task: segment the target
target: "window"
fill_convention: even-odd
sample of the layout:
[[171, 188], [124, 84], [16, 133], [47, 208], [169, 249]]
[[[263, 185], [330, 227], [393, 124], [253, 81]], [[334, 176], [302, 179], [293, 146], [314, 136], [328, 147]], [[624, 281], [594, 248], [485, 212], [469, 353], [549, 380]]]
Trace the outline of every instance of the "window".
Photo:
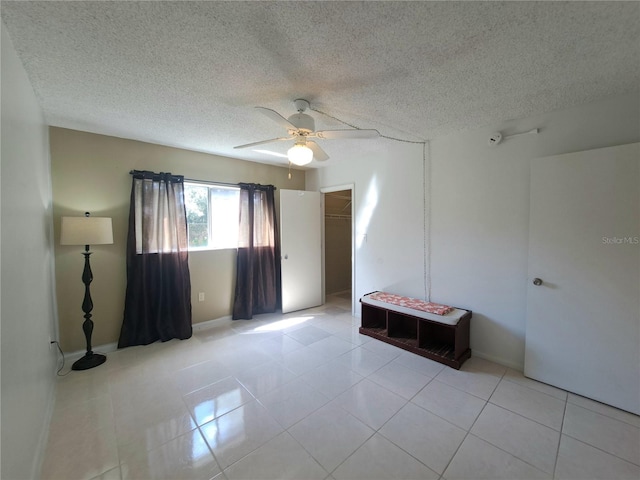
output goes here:
[[197, 183], [185, 183], [185, 203], [187, 215], [188, 239], [189, 250], [200, 250], [237, 248], [238, 244], [239, 204], [240, 189], [236, 187], [231, 187]]

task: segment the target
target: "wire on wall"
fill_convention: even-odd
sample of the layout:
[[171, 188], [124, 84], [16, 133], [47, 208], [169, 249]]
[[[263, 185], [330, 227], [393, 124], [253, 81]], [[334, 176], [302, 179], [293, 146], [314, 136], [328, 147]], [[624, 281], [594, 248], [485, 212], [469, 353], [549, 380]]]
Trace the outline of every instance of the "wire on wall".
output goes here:
[[[66, 361], [64, 352], [62, 350], [59, 342], [55, 340], [53, 340], [49, 343], [54, 344], [56, 344], [58, 350], [61, 356], [62, 360], [61, 364], [57, 371], [56, 370], [56, 375], [62, 377], [66, 376], [72, 372], [74, 370], [70, 369], [65, 373], [61, 373], [65, 366]], [[95, 353], [98, 353], [103, 354], [102, 352], [95, 351]]]
[[423, 143], [423, 179], [424, 183], [423, 194], [423, 201], [424, 227], [424, 275], [425, 299], [430, 302], [431, 300], [431, 288], [432, 284], [431, 277], [431, 237], [432, 205], [432, 170], [430, 142]]
[[62, 358], [62, 362], [56, 373], [57, 376], [65, 376], [69, 374], [73, 370], [70, 370], [67, 372], [63, 374], [60, 372], [64, 369], [65, 363], [65, 356], [63, 351], [62, 350], [58, 341], [51, 341], [52, 344], [55, 343], [60, 353]]
[[[430, 142], [426, 140], [415, 141], [398, 138], [381, 134], [380, 137], [397, 142], [422, 145], [423, 169], [423, 271], [424, 297], [427, 301], [431, 301], [431, 208], [432, 188], [431, 161]], [[340, 119], [334, 116], [310, 106], [309, 109], [337, 121], [342, 124], [357, 130], [361, 130], [361, 128]]]

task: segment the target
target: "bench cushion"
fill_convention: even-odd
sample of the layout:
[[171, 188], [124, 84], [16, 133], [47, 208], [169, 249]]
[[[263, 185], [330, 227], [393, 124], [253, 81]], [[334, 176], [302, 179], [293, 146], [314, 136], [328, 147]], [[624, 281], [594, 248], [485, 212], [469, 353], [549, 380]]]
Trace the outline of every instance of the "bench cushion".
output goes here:
[[[435, 322], [450, 325], [457, 325], [459, 321], [469, 311], [441, 305], [435, 304], [417, 299], [381, 292], [373, 292], [362, 297], [361, 302], [366, 304], [420, 318], [426, 319]], [[433, 313], [425, 310], [439, 311], [447, 313], [441, 314]]]

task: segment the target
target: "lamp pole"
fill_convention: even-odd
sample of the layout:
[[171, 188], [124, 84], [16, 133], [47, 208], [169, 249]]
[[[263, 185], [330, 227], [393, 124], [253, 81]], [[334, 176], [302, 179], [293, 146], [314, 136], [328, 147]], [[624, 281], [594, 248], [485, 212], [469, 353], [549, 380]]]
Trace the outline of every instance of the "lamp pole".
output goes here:
[[89, 245], [85, 245], [85, 250], [83, 253], [85, 259], [82, 280], [85, 286], [85, 291], [82, 306], [85, 319], [82, 326], [86, 341], [86, 354], [72, 365], [72, 370], [83, 370], [93, 368], [105, 362], [106, 355], [96, 354], [92, 351], [91, 340], [94, 324], [91, 319], [92, 315], [93, 304], [90, 293], [90, 285], [93, 279], [90, 263], [90, 256], [92, 252], [89, 251]]
[[91, 318], [93, 306], [90, 291], [90, 285], [93, 279], [90, 263], [90, 245], [113, 244], [112, 219], [105, 217], [91, 217], [88, 211], [83, 217], [62, 217], [60, 245], [84, 245], [84, 267], [82, 275], [82, 281], [85, 287], [82, 309], [84, 313], [84, 321], [82, 326], [86, 341], [86, 354], [72, 365], [72, 370], [84, 370], [96, 367], [106, 361], [106, 356], [92, 352], [91, 340], [94, 324]]

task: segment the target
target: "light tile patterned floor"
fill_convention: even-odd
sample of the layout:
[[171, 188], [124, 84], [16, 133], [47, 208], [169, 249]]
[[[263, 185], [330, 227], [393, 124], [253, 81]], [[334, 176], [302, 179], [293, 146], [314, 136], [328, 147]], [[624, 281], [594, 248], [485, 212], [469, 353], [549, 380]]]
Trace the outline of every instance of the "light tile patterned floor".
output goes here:
[[359, 320], [350, 315], [350, 300], [334, 296], [325, 306], [286, 315], [261, 315], [252, 321], [220, 322], [214, 327], [195, 332], [191, 339], [130, 348], [109, 354], [107, 363], [92, 370], [72, 373], [58, 381], [56, 403], [41, 477], [48, 479], [180, 479], [225, 480], [248, 479], [388, 480], [397, 479], [602, 479], [640, 479], [640, 421], [639, 417], [526, 378], [520, 373], [474, 356], [458, 371], [358, 334]]

